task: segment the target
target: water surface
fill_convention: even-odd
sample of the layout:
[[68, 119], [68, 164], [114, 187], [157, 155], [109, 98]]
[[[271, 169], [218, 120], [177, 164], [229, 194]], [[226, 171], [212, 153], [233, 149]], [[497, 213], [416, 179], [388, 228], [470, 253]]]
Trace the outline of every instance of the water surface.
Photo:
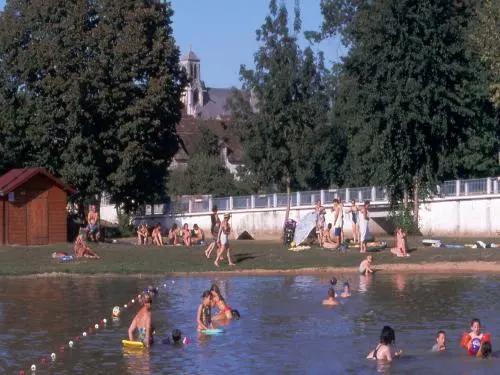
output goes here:
[[[321, 306], [321, 300], [325, 298], [331, 276], [221, 277], [214, 279], [202, 277], [152, 279], [79, 277], [49, 278], [2, 278], [0, 285], [0, 373], [18, 374], [21, 368], [28, 369], [32, 362], [39, 366], [38, 374], [256, 374], [370, 374], [381, 372], [392, 374], [493, 374], [500, 365], [500, 359], [479, 360], [467, 357], [458, 345], [461, 333], [468, 328], [471, 317], [480, 317], [486, 330], [493, 334], [494, 351], [498, 346], [500, 327], [500, 277], [465, 275], [413, 275], [381, 273], [369, 278], [352, 274], [336, 275], [340, 284], [345, 280], [351, 283], [353, 296], [334, 308]], [[164, 285], [153, 305], [153, 318], [159, 339], [166, 338], [173, 328], [178, 328], [193, 341], [182, 348], [156, 344], [150, 350], [128, 351], [121, 349], [120, 340], [126, 338], [128, 326], [137, 308], [125, 310], [119, 322], [113, 322], [60, 354], [59, 348], [104, 317], [109, 319], [113, 305], [122, 305], [149, 284]], [[232, 307], [240, 311], [242, 320], [231, 322], [222, 336], [197, 337], [195, 317], [201, 293], [216, 281]], [[397, 345], [405, 351], [405, 357], [389, 366], [380, 366], [364, 357], [376, 345], [381, 328], [386, 323], [396, 329]], [[441, 354], [429, 353], [439, 329], [447, 331], [449, 352]], [[40, 367], [40, 358], [49, 356], [52, 351], [59, 355], [54, 363]]]

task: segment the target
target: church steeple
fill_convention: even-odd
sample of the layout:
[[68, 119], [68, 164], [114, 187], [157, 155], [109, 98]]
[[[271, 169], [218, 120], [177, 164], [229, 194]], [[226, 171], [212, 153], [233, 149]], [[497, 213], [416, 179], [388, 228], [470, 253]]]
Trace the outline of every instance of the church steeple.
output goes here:
[[201, 82], [200, 65], [200, 60], [196, 54], [192, 51], [191, 44], [189, 51], [186, 55], [182, 56], [180, 61], [185, 70], [189, 80], [189, 83], [185, 90], [182, 100], [186, 108], [189, 115], [196, 116], [197, 108], [203, 106], [203, 91]]

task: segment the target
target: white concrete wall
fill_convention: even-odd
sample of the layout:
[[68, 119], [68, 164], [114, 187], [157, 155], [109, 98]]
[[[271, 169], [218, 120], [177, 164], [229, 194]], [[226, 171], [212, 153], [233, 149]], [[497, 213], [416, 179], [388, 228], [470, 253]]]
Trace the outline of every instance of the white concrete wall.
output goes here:
[[500, 228], [500, 195], [488, 195], [471, 198], [463, 197], [460, 199], [445, 199], [435, 200], [422, 204], [420, 208], [420, 221], [422, 234], [429, 237], [436, 236], [487, 236], [492, 237], [499, 236]]
[[[482, 196], [466, 197], [440, 198], [427, 201], [420, 205], [420, 228], [423, 235], [427, 237], [444, 236], [474, 236], [495, 237], [500, 236], [500, 194], [491, 194]], [[233, 231], [233, 238], [239, 236], [242, 232], [247, 231], [257, 239], [279, 238], [282, 233], [286, 210], [282, 207], [272, 209], [261, 209], [235, 210], [231, 212], [232, 216], [231, 223]], [[204, 213], [187, 213], [175, 216], [167, 215], [156, 215], [138, 216], [133, 219], [134, 224], [147, 223], [151, 225], [159, 223], [165, 228], [171, 227], [174, 222], [181, 226], [187, 222], [191, 228], [196, 223], [209, 235], [210, 223], [210, 212]], [[376, 235], [386, 234], [392, 232], [392, 224], [387, 220], [388, 208], [386, 204], [381, 203], [371, 205], [370, 232]], [[298, 221], [307, 214], [314, 211], [314, 206], [303, 206], [290, 209], [290, 218]], [[100, 213], [103, 219], [113, 223], [118, 223], [115, 207], [102, 205]], [[344, 231], [347, 236], [351, 235], [351, 224], [349, 215], [345, 214]], [[327, 207], [326, 224], [333, 221], [331, 208]], [[222, 218], [225, 211], [220, 211], [218, 215]], [[349, 210], [349, 206], [345, 205], [345, 211]]]

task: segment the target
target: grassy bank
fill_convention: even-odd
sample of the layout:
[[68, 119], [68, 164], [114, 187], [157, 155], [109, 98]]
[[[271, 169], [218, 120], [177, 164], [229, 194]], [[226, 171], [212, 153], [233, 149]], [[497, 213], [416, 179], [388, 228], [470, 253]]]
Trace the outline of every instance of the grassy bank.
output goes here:
[[[160, 248], [136, 246], [130, 243], [123, 242], [115, 244], [92, 244], [95, 251], [101, 256], [102, 260], [80, 260], [61, 263], [51, 257], [52, 252], [57, 251], [72, 253], [72, 247], [69, 243], [53, 246], [29, 247], [0, 247], [0, 275], [26, 275], [57, 272], [79, 274], [96, 274], [109, 273], [126, 275], [131, 274], [166, 274], [174, 272], [194, 272], [250, 270], [257, 269], [274, 270], [335, 267], [342, 268], [357, 267], [365, 255], [359, 253], [359, 249], [349, 249], [346, 255], [313, 247], [308, 250], [297, 252], [289, 251], [279, 243], [268, 241], [231, 241], [232, 252], [237, 264], [234, 268], [224, 263], [217, 269], [211, 260], [207, 260], [203, 254], [204, 247], [166, 247]], [[397, 258], [387, 250], [372, 252], [376, 265], [391, 265], [432, 264], [438, 262], [447, 263], [471, 262], [476, 261], [500, 263], [500, 248], [484, 249], [453, 249], [422, 247], [420, 237], [410, 238], [411, 257]], [[473, 242], [461, 239], [462, 243]]]

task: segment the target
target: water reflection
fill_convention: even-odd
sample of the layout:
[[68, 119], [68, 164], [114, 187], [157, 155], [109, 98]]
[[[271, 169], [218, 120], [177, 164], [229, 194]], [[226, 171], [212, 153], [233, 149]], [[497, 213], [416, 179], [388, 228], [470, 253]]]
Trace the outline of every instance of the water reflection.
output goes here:
[[372, 282], [374, 276], [373, 275], [369, 275], [365, 276], [366, 275], [360, 275], [359, 278], [359, 286], [358, 291], [363, 294], [368, 292], [368, 290]]
[[143, 374], [145, 375], [152, 374], [150, 349], [139, 349], [122, 348], [123, 356], [125, 364], [127, 371], [130, 375]]
[[392, 281], [395, 288], [398, 292], [402, 293], [405, 291], [406, 285], [406, 275], [402, 273], [397, 273], [392, 276]]

